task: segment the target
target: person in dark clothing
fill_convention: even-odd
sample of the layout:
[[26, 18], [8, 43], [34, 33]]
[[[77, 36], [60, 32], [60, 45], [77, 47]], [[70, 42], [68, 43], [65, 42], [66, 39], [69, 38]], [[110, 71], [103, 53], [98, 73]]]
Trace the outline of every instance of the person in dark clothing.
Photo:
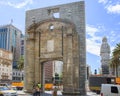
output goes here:
[[40, 89], [37, 85], [33, 90], [33, 96], [40, 96]]

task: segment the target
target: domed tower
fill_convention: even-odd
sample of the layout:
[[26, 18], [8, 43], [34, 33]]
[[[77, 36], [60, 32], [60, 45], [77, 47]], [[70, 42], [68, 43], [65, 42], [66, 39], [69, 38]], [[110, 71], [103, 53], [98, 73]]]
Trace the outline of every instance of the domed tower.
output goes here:
[[108, 43], [107, 44], [107, 39], [108, 38], [104, 37], [103, 36], [102, 43], [100, 51], [101, 61], [102, 73], [103, 75], [108, 74], [109, 74], [109, 67], [110, 53], [110, 47]]

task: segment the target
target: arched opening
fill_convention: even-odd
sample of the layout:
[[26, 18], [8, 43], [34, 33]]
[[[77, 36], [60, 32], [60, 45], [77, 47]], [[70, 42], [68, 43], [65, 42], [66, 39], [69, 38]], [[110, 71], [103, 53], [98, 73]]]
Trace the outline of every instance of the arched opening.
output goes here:
[[[44, 89], [46, 84], [49, 83], [50, 83], [61, 88], [60, 90], [63, 89], [62, 93], [65, 94], [69, 94], [68, 96], [71, 94], [80, 94], [80, 90], [85, 89], [80, 85], [83, 84], [85, 80], [81, 80], [80, 76], [81, 76], [82, 72], [82, 70], [80, 73], [80, 69], [85, 68], [84, 67], [84, 66], [81, 68], [81, 67], [83, 63], [85, 64], [83, 59], [79, 53], [81, 51], [79, 50], [81, 47], [81, 50], [83, 46], [79, 46], [79, 35], [76, 31], [75, 29], [75, 25], [69, 21], [65, 21], [61, 19], [57, 19], [53, 18], [55, 19], [51, 19], [40, 22], [35, 24], [34, 26], [32, 24], [30, 27], [27, 31], [28, 34], [33, 34], [33, 37], [26, 40], [26, 65], [25, 67], [26, 71], [25, 76], [26, 74], [25, 82], [25, 86], [27, 91], [30, 92], [32, 91], [32, 86], [34, 82], [36, 84], [40, 82], [42, 85], [43, 91], [47, 89]], [[57, 66], [58, 64], [59, 63], [56, 64], [56, 61], [59, 62], [63, 61], [64, 63], [62, 69], [63, 67], [63, 72], [59, 73], [57, 68], [53, 70], [53, 67], [50, 68], [52, 71], [48, 71], [48, 69], [44, 67], [46, 66], [50, 67], [49, 65], [51, 65], [53, 66], [53, 61]], [[63, 78], [61, 79], [59, 77], [63, 75]], [[63, 88], [60, 87], [60, 85], [63, 85]], [[47, 74], [50, 73], [50, 76]], [[83, 82], [81, 84], [80, 81]], [[49, 31], [52, 30], [52, 32]], [[61, 68], [59, 67], [58, 67], [59, 69]], [[47, 71], [47, 72], [45, 71], [46, 69]]]

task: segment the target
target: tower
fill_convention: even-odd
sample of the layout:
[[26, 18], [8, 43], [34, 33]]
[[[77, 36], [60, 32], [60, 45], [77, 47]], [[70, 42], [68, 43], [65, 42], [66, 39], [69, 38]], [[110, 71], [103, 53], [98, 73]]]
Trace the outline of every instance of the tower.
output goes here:
[[13, 68], [16, 68], [17, 63], [16, 63], [20, 56], [20, 44], [21, 36], [22, 32], [17, 28], [11, 24], [6, 25], [0, 26], [0, 48], [4, 49], [13, 53]]
[[110, 53], [110, 47], [108, 43], [107, 44], [107, 39], [108, 38], [104, 37], [103, 36], [102, 43], [100, 51], [101, 60], [102, 74], [104, 75], [109, 74], [109, 67]]

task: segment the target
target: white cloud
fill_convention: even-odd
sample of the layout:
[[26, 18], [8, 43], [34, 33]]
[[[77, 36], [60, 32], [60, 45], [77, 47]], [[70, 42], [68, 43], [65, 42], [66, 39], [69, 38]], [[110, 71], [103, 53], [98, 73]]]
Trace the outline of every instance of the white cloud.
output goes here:
[[99, 3], [101, 3], [105, 4], [109, 1], [107, 0], [98, 0]]
[[0, 1], [0, 5], [6, 5], [16, 8], [20, 8], [24, 7], [29, 4], [32, 4], [33, 2], [33, 0], [22, 0], [21, 2], [17, 2], [17, 4], [14, 0], [12, 1], [7, 0], [9, 1], [2, 1], [4, 0]]
[[119, 44], [120, 35], [118, 35], [119, 31], [115, 31], [113, 29], [110, 33], [109, 37], [111, 48], [111, 53], [113, 49], [118, 42]]
[[92, 27], [94, 26], [87, 25], [86, 28], [87, 35], [91, 38], [87, 38], [86, 41], [87, 45], [86, 43], [87, 47], [87, 52], [88, 52], [95, 55], [100, 56], [100, 46], [102, 44], [96, 41], [100, 41], [103, 39], [101, 37], [96, 35], [96, 33], [100, 32], [100, 29], [98, 28]]
[[92, 27], [88, 25], [86, 27], [87, 34], [93, 36], [94, 36], [95, 33], [98, 32], [98, 29], [94, 27]]
[[120, 4], [115, 4], [117, 5], [110, 5], [106, 7], [107, 11], [108, 11], [108, 13], [120, 14]]
[[98, 0], [98, 3], [102, 3], [103, 4], [105, 9], [106, 9], [108, 13], [119, 14], [120, 14], [120, 1], [116, 1], [116, 3], [114, 0], [114, 2], [111, 0]]
[[[114, 48], [114, 45], [111, 43], [115, 43], [116, 39], [114, 38], [120, 38], [118, 36], [120, 35], [116, 36], [115, 33], [115, 31], [108, 32], [111, 34], [102, 34], [107, 31], [105, 29], [107, 28], [103, 28], [105, 27], [101, 25], [100, 27], [100, 25], [96, 27], [89, 25], [87, 25], [86, 28], [86, 33], [87, 37], [86, 40], [86, 44], [87, 52], [88, 52], [95, 55], [100, 56], [100, 48], [102, 43], [102, 39], [104, 36], [104, 35], [108, 37], [106, 38], [110, 40], [110, 44], [109, 43], [109, 42], [107, 43], [112, 46], [110, 46], [111, 48], [111, 53]], [[96, 34], [98, 34], [100, 33], [103, 35], [101, 36]]]
[[93, 40], [89, 39], [85, 40], [87, 41], [87, 52], [88, 52], [95, 55], [100, 56], [100, 44], [99, 44]]
[[114, 31], [111, 31], [110, 33], [112, 37], [115, 37], [116, 35]]

